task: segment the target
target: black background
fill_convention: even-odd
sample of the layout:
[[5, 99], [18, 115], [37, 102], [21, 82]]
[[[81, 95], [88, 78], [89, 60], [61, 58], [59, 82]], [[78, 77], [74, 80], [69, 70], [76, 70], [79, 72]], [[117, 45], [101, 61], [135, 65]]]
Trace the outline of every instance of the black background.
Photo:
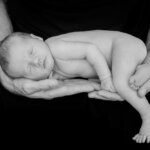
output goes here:
[[[67, 141], [66, 144], [71, 142], [75, 145], [86, 140], [85, 144], [88, 145], [92, 140], [97, 144], [101, 144], [104, 142], [111, 143], [109, 142], [131, 144], [135, 144], [130, 138], [137, 133], [141, 123], [140, 117], [133, 107], [132, 107], [126, 102], [116, 102], [88, 99], [87, 94], [85, 93], [60, 98], [56, 98], [52, 100], [32, 99], [14, 95], [6, 90], [1, 86], [0, 88], [1, 110], [5, 125], [6, 133], [12, 133], [11, 136], [17, 134], [18, 137], [23, 136], [27, 134], [28, 138], [32, 138], [28, 135], [33, 135], [41, 139], [41, 138], [50, 137], [59, 142], [62, 140]], [[99, 29], [108, 30], [117, 30], [129, 33], [140, 38], [145, 42], [148, 31], [149, 24], [148, 1], [140, 0], [101, 0], [97, 1], [93, 0], [40, 0], [32, 0], [28, 1], [24, 0], [8, 0], [7, 4], [8, 12], [14, 27], [14, 31], [19, 31], [33, 33], [44, 38], [45, 39], [52, 36], [69, 32]]]

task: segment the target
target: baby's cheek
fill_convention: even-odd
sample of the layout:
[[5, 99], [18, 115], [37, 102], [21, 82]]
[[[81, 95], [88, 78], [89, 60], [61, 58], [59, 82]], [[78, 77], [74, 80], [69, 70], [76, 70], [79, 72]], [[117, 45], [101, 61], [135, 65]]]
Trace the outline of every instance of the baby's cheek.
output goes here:
[[50, 70], [45, 69], [43, 70], [41, 75], [45, 78], [48, 78], [50, 74]]
[[34, 70], [31, 75], [30, 75], [32, 79], [39, 80], [47, 78], [44, 76], [46, 76], [44, 72], [45, 71], [35, 70]]

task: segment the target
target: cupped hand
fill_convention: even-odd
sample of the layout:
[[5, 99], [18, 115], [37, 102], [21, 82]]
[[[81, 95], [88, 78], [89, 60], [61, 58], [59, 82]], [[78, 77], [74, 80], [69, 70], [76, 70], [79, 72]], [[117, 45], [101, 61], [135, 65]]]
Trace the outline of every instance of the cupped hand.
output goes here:
[[81, 79], [73, 79], [61, 81], [54, 79], [48, 79], [39, 81], [35, 81], [27, 79], [21, 78], [23, 79], [12, 79], [7, 76], [0, 67], [0, 79], [3, 86], [9, 91], [16, 94], [31, 98], [36, 98], [49, 99], [47, 100], [51, 99], [64, 96], [71, 95], [84, 92], [90, 92], [96, 90], [100, 90], [100, 88], [99, 83], [92, 81], [85, 80]]
[[1, 82], [4, 87], [11, 92], [16, 94], [25, 96], [31, 98], [40, 98], [49, 100], [55, 98], [64, 96], [71, 95], [84, 92], [90, 93], [87, 95], [91, 98], [101, 99], [105, 100], [116, 101], [120, 101], [124, 100], [116, 93], [113, 93], [105, 91], [100, 91], [100, 84], [98, 80], [90, 80], [76, 79], [72, 79], [61, 81], [49, 79], [38, 81], [34, 81], [27, 79], [17, 79], [13, 80], [8, 77], [2, 70], [0, 66], [0, 76]]
[[92, 91], [99, 90], [100, 90], [100, 87], [98, 83], [97, 82], [87, 81], [89, 80], [77, 79], [67, 79], [69, 80], [58, 81], [58, 85], [54, 87], [47, 90], [42, 90], [31, 94], [26, 97], [33, 98], [41, 98], [49, 100], [54, 98], [66, 96], [72, 95], [85, 92], [88, 93]]

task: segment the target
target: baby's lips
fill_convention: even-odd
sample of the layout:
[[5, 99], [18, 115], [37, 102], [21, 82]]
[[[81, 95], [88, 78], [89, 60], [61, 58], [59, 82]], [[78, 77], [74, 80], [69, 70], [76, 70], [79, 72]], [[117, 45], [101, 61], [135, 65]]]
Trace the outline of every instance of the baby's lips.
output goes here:
[[46, 57], [43, 61], [43, 67], [45, 70], [46, 66]]
[[50, 69], [51, 71], [51, 62], [48, 57], [45, 57], [43, 61], [43, 65], [44, 69]]

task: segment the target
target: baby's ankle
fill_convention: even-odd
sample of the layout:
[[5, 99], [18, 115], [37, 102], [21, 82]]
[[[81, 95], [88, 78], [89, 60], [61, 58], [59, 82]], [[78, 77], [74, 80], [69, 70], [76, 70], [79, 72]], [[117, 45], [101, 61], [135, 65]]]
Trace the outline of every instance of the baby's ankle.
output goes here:
[[148, 120], [146, 119], [150, 120], [150, 109], [146, 111], [141, 115], [141, 118], [144, 120]]

